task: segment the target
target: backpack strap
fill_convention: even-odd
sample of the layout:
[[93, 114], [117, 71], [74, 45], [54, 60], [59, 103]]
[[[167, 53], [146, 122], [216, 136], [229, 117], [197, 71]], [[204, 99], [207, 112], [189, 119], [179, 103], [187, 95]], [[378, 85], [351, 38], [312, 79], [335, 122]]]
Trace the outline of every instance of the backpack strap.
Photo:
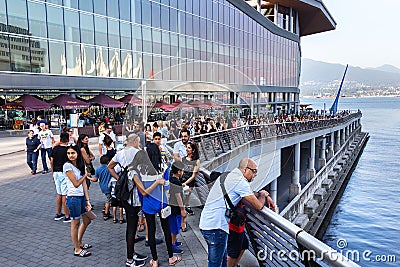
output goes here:
[[229, 173], [230, 172], [225, 172], [221, 174], [220, 179], [220, 184], [224, 197], [225, 200], [231, 210], [235, 210], [236, 208], [233, 204], [229, 197], [224, 184], [226, 178]]

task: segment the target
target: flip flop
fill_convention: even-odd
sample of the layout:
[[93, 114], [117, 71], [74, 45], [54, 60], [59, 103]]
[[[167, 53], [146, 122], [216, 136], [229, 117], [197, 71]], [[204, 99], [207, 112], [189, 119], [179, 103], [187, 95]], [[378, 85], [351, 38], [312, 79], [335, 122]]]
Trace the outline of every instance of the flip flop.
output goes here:
[[167, 265], [172, 266], [173, 266], [180, 262], [182, 259], [182, 257], [177, 255], [174, 255], [176, 256], [172, 256], [176, 258], [176, 260], [171, 263], [169, 261], [169, 264]]
[[85, 245], [79, 247], [82, 249], [88, 249], [92, 248], [92, 245], [90, 244], [83, 244]]
[[86, 250], [82, 249], [80, 253], [74, 253], [74, 256], [81, 257], [86, 257], [91, 256], [91, 252], [89, 252]]

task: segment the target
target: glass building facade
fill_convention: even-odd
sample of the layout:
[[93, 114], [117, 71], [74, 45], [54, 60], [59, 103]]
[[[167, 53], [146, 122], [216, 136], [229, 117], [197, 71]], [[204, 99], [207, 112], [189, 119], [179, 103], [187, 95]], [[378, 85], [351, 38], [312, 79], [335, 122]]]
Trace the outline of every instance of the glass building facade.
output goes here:
[[[263, 91], [258, 100], [278, 101], [277, 96], [269, 96], [268, 89], [280, 87], [282, 91], [278, 98], [286, 102], [297, 101], [300, 67], [300, 50], [299, 37], [295, 34], [283, 35], [264, 26], [233, 4], [243, 0], [196, 0], [190, 1], [176, 0], [0, 0], [0, 71], [26, 73], [39, 73], [45, 75], [60, 75], [66, 78], [73, 76], [166, 81], [211, 83], [236, 86], [240, 91], [240, 86], [255, 85]], [[291, 88], [290, 93], [281, 88]]]

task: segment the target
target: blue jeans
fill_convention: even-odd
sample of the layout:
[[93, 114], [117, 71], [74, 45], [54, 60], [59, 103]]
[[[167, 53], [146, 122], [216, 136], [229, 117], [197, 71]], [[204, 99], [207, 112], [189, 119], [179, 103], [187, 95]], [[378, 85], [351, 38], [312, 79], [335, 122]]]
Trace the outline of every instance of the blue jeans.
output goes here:
[[208, 267], [227, 267], [227, 249], [228, 233], [220, 229], [216, 229], [214, 230], [200, 230], [207, 243], [208, 247]]
[[52, 152], [52, 148], [41, 148], [41, 156], [43, 168], [44, 171], [48, 171], [49, 170], [47, 165], [46, 158], [46, 153], [47, 153], [49, 160]]
[[36, 173], [37, 169], [37, 165], [38, 155], [40, 153], [36, 152], [27, 152], [27, 163], [31, 170], [31, 171]]

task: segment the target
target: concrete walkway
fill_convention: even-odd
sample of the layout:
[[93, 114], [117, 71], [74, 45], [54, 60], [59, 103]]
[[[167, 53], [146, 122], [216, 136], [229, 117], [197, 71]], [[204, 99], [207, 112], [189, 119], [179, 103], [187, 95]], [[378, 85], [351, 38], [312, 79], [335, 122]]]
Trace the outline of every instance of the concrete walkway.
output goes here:
[[[0, 138], [0, 192], [0, 204], [1, 208], [0, 233], [0, 261], [3, 266], [124, 266], [126, 257], [126, 251], [125, 234], [126, 224], [114, 224], [112, 220], [104, 221], [101, 216], [101, 212], [105, 198], [96, 182], [90, 189], [90, 196], [94, 209], [95, 214], [99, 216], [88, 228], [83, 241], [93, 245], [92, 256], [85, 258], [74, 257], [70, 234], [70, 225], [62, 222], [53, 220], [55, 213], [55, 188], [51, 174], [39, 174], [32, 176], [28, 167], [25, 162], [26, 152], [15, 152], [24, 148], [25, 136]], [[201, 235], [198, 225], [201, 212], [200, 208], [194, 208], [195, 215], [188, 217], [188, 231], [180, 235], [178, 239], [183, 242], [183, 261], [176, 266], [207, 266], [207, 259], [206, 244]], [[164, 243], [157, 246], [160, 266], [168, 266], [167, 248]], [[247, 251], [240, 266], [257, 266], [255, 258]], [[97, 138], [90, 138], [90, 148], [96, 156], [95, 167], [99, 167]], [[147, 255], [151, 258], [150, 249], [141, 241], [134, 247], [138, 253]], [[157, 237], [162, 238], [162, 231], [158, 223]], [[39, 158], [38, 171], [42, 171], [41, 162]]]

